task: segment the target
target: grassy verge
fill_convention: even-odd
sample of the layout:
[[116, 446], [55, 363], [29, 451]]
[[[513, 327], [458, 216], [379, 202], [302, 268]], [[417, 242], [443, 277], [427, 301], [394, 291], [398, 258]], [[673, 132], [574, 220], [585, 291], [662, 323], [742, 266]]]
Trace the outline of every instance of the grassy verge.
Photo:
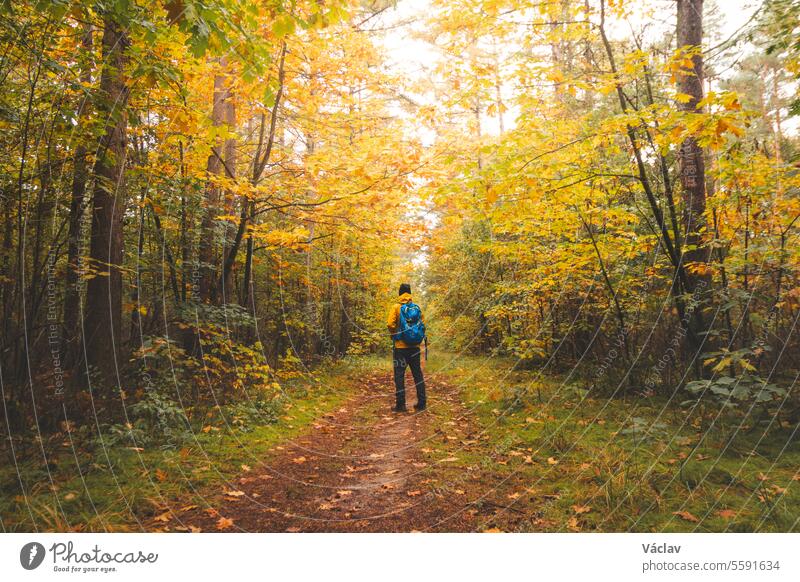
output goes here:
[[45, 442], [26, 441], [0, 470], [0, 517], [3, 531], [135, 531], [152, 528], [159, 515], [176, 507], [194, 504], [204, 507], [209, 499], [220, 494], [232, 478], [267, 458], [276, 444], [303, 432], [315, 418], [340, 406], [349, 396], [358, 377], [378, 363], [370, 358], [361, 358], [345, 364], [336, 364], [309, 377], [292, 380], [283, 385], [285, 393], [271, 417], [240, 415], [236, 406], [210, 410], [194, 423], [188, 437], [178, 442], [151, 442], [147, 447], [138, 447], [131, 443], [104, 444], [98, 439], [71, 439], [68, 434], [57, 435]]
[[800, 442], [791, 428], [773, 426], [768, 430], [748, 428], [736, 431], [742, 417], [721, 417], [712, 429], [684, 409], [658, 398], [594, 398], [576, 385], [564, 385], [557, 379], [532, 372], [511, 371], [511, 362], [497, 359], [438, 356], [430, 366], [459, 386], [466, 406], [473, 410], [483, 437], [491, 446], [482, 448], [498, 477], [514, 473], [526, 487], [515, 507], [533, 504], [538, 518], [522, 528], [551, 531], [797, 531], [800, 527]]

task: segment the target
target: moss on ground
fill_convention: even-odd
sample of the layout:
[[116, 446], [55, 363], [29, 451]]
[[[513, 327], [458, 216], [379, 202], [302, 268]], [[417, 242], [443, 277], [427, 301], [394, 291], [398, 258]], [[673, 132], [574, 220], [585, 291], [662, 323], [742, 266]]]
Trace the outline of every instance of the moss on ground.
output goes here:
[[[742, 419], [735, 416], [717, 420], [713, 429], [684, 409], [661, 398], [598, 398], [580, 388], [579, 383], [567, 383], [532, 372], [514, 371], [510, 360], [447, 356], [435, 358], [431, 367], [457, 384], [467, 407], [473, 410], [482, 430], [493, 444], [503, 443], [533, 461], [513, 467], [541, 503], [545, 499], [539, 521], [530, 528], [551, 531], [797, 531], [800, 527], [800, 449], [796, 434], [790, 428], [773, 426], [769, 431], [755, 429], [735, 430]], [[497, 466], [498, 472], [509, 468]]]
[[371, 360], [363, 359], [348, 365], [338, 364], [326, 372], [288, 381], [277, 416], [241, 418], [236, 407], [210, 409], [201, 422], [193, 422], [190, 436], [177, 443], [163, 443], [140, 447], [117, 444], [106, 447], [96, 438], [82, 442], [71, 441], [63, 434], [42, 444], [27, 442], [24, 450], [16, 449], [16, 462], [5, 463], [0, 472], [0, 515], [3, 531], [138, 531], [152, 528], [152, 519], [177, 505], [196, 504], [204, 508], [207, 499], [230, 487], [229, 482], [246, 468], [268, 458], [274, 446], [303, 432], [319, 416], [336, 408], [351, 395], [353, 383], [363, 369], [369, 368]]

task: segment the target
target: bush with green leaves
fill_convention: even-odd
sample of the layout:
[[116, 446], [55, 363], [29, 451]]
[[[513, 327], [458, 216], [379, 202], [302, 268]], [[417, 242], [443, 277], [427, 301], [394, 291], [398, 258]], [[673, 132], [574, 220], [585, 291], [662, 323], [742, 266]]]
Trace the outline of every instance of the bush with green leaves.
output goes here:
[[693, 398], [685, 401], [684, 405], [694, 404], [702, 400], [710, 400], [724, 408], [735, 409], [742, 405], [762, 404], [766, 405], [777, 399], [784, 398], [787, 394], [787, 389], [766, 381], [757, 375], [745, 372], [735, 377], [725, 375], [710, 379], [705, 379], [693, 381], [686, 384], [685, 388]]
[[107, 445], [121, 444], [139, 447], [148, 445], [155, 442], [160, 444], [161, 448], [173, 448], [185, 442], [191, 438], [192, 434], [191, 426], [183, 408], [173, 399], [161, 393], [154, 388], [146, 391], [144, 396], [133, 404], [127, 407], [127, 422], [111, 424], [97, 438]]

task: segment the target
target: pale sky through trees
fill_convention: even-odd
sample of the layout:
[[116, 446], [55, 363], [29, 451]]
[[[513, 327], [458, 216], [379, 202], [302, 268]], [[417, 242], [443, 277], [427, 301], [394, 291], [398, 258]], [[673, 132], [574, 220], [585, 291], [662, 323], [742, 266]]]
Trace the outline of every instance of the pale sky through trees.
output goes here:
[[[435, 0], [399, 0], [395, 8], [387, 10], [376, 27], [385, 29], [382, 41], [388, 58], [386, 64], [390, 71], [403, 75], [409, 80], [411, 87], [403, 94], [422, 104], [435, 103], [435, 98], [430, 91], [421, 87], [430, 85], [430, 79], [435, 78], [433, 70], [446, 56], [419, 35], [426, 30], [426, 20], [443, 5]], [[662, 0], [657, 2], [632, 6], [629, 22], [611, 21], [609, 27], [611, 34], [620, 40], [630, 35], [631, 28], [639, 35], [644, 31], [645, 42], [652, 42], [663, 36], [674, 34], [675, 18], [675, 0]], [[754, 16], [763, 3], [756, 0], [706, 0], [707, 33], [712, 35], [708, 42], [713, 46], [737, 36], [754, 21]], [[716, 55], [707, 65], [719, 69], [722, 79], [735, 70], [731, 65], [750, 52], [753, 46], [742, 41], [735, 48]], [[518, 111], [513, 103], [515, 89], [504, 80], [502, 88], [502, 96], [509, 108], [504, 114], [505, 130], [513, 128]], [[499, 134], [499, 123], [496, 117], [483, 114], [481, 118], [482, 133], [493, 135]], [[419, 137], [428, 145], [434, 138], [432, 132], [418, 126]], [[789, 122], [786, 128], [791, 132], [796, 128], [796, 124]], [[500, 49], [514, 50], [512, 45]], [[504, 73], [503, 78], [512, 77]]]

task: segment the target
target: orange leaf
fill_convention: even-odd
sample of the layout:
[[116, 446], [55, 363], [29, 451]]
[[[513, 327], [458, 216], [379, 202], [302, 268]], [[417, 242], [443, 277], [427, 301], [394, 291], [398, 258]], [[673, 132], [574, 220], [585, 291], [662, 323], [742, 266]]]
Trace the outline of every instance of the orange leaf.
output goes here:
[[687, 521], [695, 523], [699, 522], [699, 519], [688, 511], [674, 511], [673, 514]]

